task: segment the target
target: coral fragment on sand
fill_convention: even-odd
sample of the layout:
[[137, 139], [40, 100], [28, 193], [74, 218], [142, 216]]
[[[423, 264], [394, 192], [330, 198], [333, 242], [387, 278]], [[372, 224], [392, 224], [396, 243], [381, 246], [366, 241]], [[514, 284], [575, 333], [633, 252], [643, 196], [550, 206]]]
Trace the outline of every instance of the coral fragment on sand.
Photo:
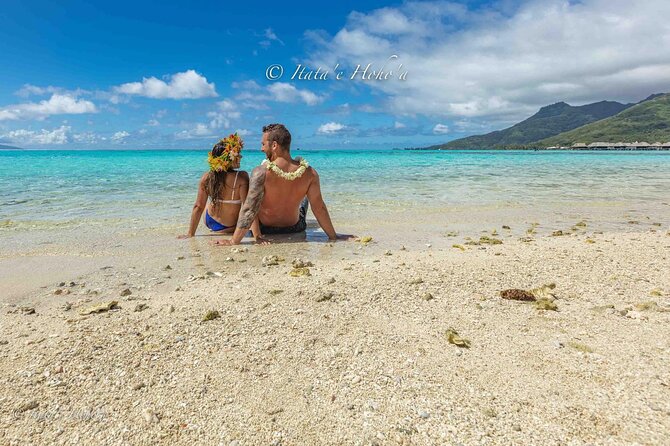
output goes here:
[[556, 286], [554, 282], [540, 287], [529, 290], [517, 289], [507, 289], [500, 292], [500, 294], [503, 299], [523, 301], [534, 301], [542, 299], [548, 300], [553, 302], [555, 295], [553, 291]]
[[208, 310], [202, 318], [202, 321], [209, 321], [220, 318], [220, 313], [216, 310]]
[[265, 267], [273, 266], [278, 265], [280, 261], [281, 262], [285, 261], [284, 257], [280, 257], [275, 255], [271, 255], [263, 257], [261, 264]]
[[521, 289], [507, 289], [500, 292], [500, 294], [503, 299], [523, 301], [536, 301], [535, 297], [531, 293]]
[[311, 276], [311, 273], [308, 267], [301, 267], [299, 268], [295, 268], [288, 273], [292, 277], [302, 277]]
[[469, 241], [464, 244], [469, 245], [486, 245], [486, 244], [490, 245], [494, 245], [503, 244], [502, 240], [496, 238], [485, 236], [481, 236], [479, 240], [477, 241]]
[[544, 298], [542, 299], [538, 299], [535, 304], [537, 309], [540, 310], [544, 310], [557, 311], [558, 309], [557, 305], [552, 301], [548, 299]]
[[312, 267], [314, 266], [312, 262], [310, 261], [304, 261], [299, 258], [297, 258], [292, 261], [292, 264], [293, 268], [301, 268]]
[[113, 300], [108, 302], [100, 303], [96, 305], [81, 310], [79, 314], [84, 315], [95, 314], [110, 311], [108, 310], [118, 309], [118, 301]]
[[445, 334], [449, 343], [463, 348], [470, 348], [470, 341], [466, 339], [461, 337], [453, 328], [449, 328]]

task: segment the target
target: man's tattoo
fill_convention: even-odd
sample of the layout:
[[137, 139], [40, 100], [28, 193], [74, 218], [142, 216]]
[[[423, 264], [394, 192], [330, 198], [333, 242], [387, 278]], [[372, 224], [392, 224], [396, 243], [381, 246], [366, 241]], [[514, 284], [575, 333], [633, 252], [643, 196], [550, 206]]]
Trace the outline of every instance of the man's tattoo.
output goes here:
[[249, 189], [245, 202], [241, 208], [238, 220], [237, 227], [246, 229], [250, 228], [259, 211], [264, 195], [264, 184], [267, 170], [261, 166], [253, 170], [250, 180]]

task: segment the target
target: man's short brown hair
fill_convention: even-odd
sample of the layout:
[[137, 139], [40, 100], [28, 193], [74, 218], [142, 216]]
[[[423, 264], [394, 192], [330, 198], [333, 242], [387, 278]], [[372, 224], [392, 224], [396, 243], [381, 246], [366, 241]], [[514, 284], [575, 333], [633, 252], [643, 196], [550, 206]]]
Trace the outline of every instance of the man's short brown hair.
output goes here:
[[291, 135], [287, 128], [283, 124], [277, 123], [273, 123], [263, 127], [262, 132], [268, 134], [268, 141], [270, 144], [276, 140], [277, 144], [287, 151], [290, 150], [291, 139]]

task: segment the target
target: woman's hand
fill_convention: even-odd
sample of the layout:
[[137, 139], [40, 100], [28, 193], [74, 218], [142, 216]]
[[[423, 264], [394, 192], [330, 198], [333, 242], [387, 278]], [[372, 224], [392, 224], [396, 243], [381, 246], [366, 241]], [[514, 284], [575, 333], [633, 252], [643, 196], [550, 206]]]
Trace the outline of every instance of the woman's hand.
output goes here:
[[184, 239], [191, 238], [194, 236], [186, 234], [181, 234], [183, 235], [179, 235], [178, 234], [177, 239]]
[[227, 239], [223, 239], [221, 240], [211, 241], [212, 245], [223, 246], [231, 246], [235, 245], [232, 241], [232, 240]]
[[336, 240], [348, 241], [353, 240], [357, 238], [357, 236], [349, 234], [337, 234], [337, 236]]

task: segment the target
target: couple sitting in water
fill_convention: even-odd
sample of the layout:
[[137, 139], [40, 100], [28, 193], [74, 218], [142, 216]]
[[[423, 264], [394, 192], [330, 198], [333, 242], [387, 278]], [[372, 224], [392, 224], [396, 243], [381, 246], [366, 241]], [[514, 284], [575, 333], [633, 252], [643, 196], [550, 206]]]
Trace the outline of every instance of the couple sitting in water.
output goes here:
[[262, 164], [254, 169], [250, 179], [247, 172], [239, 170], [243, 142], [236, 133], [218, 142], [209, 154], [210, 171], [203, 174], [200, 181], [197, 198], [193, 208], [188, 235], [181, 238], [194, 236], [203, 211], [205, 211], [205, 224], [210, 230], [224, 234], [233, 234], [231, 239], [216, 241], [221, 245], [238, 245], [250, 229], [257, 243], [267, 243], [262, 234], [283, 234], [303, 232], [306, 228], [306, 214], [309, 203], [317, 221], [330, 240], [347, 240], [354, 236], [336, 234], [327, 209], [321, 194], [318, 174], [303, 158], [292, 159], [290, 153], [291, 135], [283, 124], [271, 124], [263, 127], [261, 149], [267, 157]]

